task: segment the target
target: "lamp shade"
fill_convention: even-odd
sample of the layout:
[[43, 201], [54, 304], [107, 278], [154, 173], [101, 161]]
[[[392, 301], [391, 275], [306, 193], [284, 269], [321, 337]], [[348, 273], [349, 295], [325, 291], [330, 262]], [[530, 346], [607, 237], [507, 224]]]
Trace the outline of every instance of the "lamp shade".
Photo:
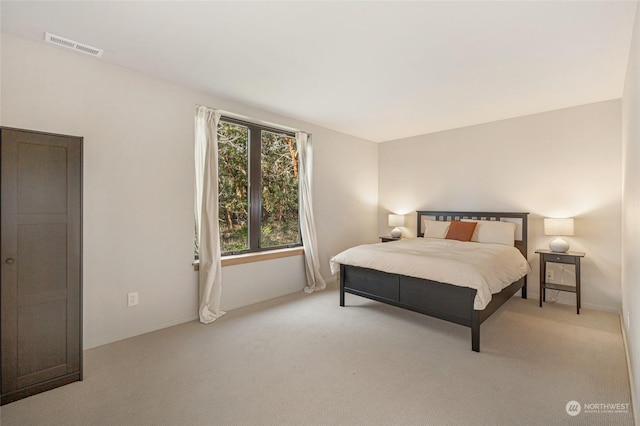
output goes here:
[[574, 236], [574, 218], [565, 218], [561, 219], [557, 218], [544, 218], [544, 231], [545, 235], [560, 236]]
[[388, 219], [388, 225], [391, 226], [396, 227], [400, 227], [404, 226], [404, 216], [402, 215], [393, 214], [389, 214]]

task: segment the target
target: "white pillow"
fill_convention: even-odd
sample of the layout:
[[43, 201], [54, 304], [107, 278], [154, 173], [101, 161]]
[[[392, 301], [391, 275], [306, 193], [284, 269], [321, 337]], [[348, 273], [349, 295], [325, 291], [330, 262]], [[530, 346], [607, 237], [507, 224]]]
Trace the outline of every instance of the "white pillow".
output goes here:
[[516, 225], [515, 223], [511, 222], [481, 220], [461, 219], [465, 222], [477, 222], [471, 241], [486, 243], [494, 243], [512, 246], [514, 246]]
[[424, 234], [424, 238], [440, 238], [444, 239], [446, 236], [450, 225], [450, 221], [441, 221], [431, 220], [424, 218], [422, 220], [422, 227]]

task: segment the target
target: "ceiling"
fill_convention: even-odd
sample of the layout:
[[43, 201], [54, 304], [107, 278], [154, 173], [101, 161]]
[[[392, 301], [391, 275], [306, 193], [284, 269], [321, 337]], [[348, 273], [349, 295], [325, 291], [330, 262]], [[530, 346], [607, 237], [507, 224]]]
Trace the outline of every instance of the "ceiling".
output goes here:
[[412, 1], [253, 2], [183, 1], [171, 2], [15, 1], [0, 1], [1, 32], [44, 43], [45, 31], [105, 50], [100, 60], [165, 79], [219, 96], [373, 141], [380, 142], [621, 97], [629, 53], [636, 1]]

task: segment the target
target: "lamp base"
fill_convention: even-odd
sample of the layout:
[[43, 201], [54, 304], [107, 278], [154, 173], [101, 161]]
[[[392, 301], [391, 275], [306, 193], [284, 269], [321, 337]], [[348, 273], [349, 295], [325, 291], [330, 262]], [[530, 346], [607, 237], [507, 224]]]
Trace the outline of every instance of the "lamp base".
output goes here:
[[397, 227], [391, 231], [390, 235], [395, 238], [400, 238], [402, 235], [402, 231]]
[[556, 238], [549, 243], [549, 247], [552, 252], [560, 253], [564, 253], [568, 251], [570, 246], [568, 242], [561, 238]]

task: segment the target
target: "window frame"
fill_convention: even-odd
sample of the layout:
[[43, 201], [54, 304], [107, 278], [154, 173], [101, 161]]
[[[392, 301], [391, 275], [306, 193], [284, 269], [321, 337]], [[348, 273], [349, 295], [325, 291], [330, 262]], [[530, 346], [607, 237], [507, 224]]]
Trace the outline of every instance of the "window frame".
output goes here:
[[[262, 132], [265, 131], [285, 135], [293, 138], [297, 142], [295, 132], [272, 126], [237, 118], [223, 113], [220, 117], [219, 123], [224, 122], [247, 127], [249, 131], [249, 137], [247, 150], [248, 156], [248, 202], [249, 206], [248, 219], [248, 249], [221, 252], [221, 257], [264, 252], [299, 247], [303, 246], [300, 224], [300, 214], [299, 209], [300, 195], [298, 191], [298, 242], [268, 247], [260, 247], [262, 223], [262, 188], [261, 184], [262, 170], [261, 154], [262, 148]], [[300, 177], [298, 175], [298, 189]], [[298, 149], [296, 142], [296, 150]]]

